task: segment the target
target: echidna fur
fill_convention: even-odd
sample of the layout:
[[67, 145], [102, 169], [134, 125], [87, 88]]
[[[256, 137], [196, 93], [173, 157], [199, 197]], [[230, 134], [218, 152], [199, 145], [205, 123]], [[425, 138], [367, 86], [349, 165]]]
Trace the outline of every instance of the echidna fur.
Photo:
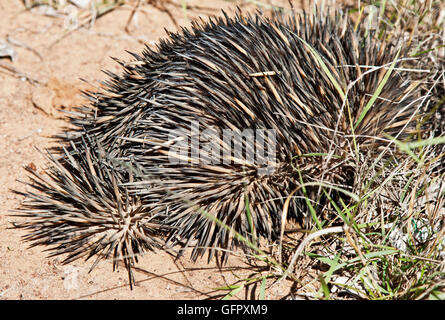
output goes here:
[[[209, 258], [221, 249], [244, 245], [235, 236], [235, 232], [252, 240], [263, 238], [276, 241], [280, 233], [283, 205], [290, 194], [300, 186], [300, 173], [305, 182], [323, 181], [348, 188], [354, 181], [354, 170], [350, 160], [354, 157], [353, 140], [364, 157], [372, 158], [390, 143], [387, 137], [408, 138], [414, 132], [419, 115], [420, 94], [415, 84], [409, 82], [405, 72], [394, 70], [374, 104], [358, 126], [354, 126], [391, 64], [406, 53], [406, 48], [379, 40], [371, 34], [365, 38], [359, 28], [357, 32], [346, 15], [336, 11], [300, 15], [293, 13], [268, 18], [258, 13], [252, 16], [239, 13], [233, 18], [226, 16], [193, 23], [191, 29], [183, 28], [180, 33], [171, 33], [153, 49], [146, 47], [141, 55], [132, 54], [135, 60], [123, 64], [123, 75], [109, 74], [105, 92], [88, 93], [93, 104], [79, 108], [71, 122], [80, 129], [65, 140], [70, 143], [59, 159], [51, 158], [49, 177], [36, 176], [29, 184], [40, 192], [26, 192], [30, 199], [20, 211], [29, 219], [23, 226], [32, 232], [25, 238], [36, 244], [53, 245], [54, 255], [67, 254], [66, 263], [81, 257], [111, 257], [125, 262], [132, 282], [133, 257], [148, 249], [179, 245], [193, 248], [192, 255], [194, 259], [210, 250]], [[216, 130], [274, 129], [276, 133], [276, 170], [270, 174], [259, 174], [259, 162], [204, 163], [189, 153], [189, 164], [171, 163], [167, 154], [171, 144], [170, 131], [182, 129], [187, 140], [191, 139], [192, 122]], [[289, 203], [289, 218], [300, 218], [305, 210], [301, 187]], [[335, 87], [323, 64], [344, 92]], [[209, 219], [201, 210], [216, 218]], [[217, 219], [229, 227], [222, 228]], [[311, 48], [322, 58], [322, 64]], [[319, 198], [312, 199], [315, 207]]]

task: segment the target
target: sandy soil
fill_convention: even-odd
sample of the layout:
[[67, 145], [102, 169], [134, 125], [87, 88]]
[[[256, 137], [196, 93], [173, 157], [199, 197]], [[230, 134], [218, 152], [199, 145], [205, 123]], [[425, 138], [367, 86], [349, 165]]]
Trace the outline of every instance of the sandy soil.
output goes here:
[[[251, 271], [245, 260], [235, 257], [230, 258], [228, 264], [220, 271], [213, 262], [207, 264], [206, 258], [193, 264], [186, 256], [176, 261], [167, 253], [149, 253], [141, 257], [135, 275], [138, 285], [131, 291], [129, 287], [126, 270], [122, 267], [116, 272], [112, 272], [112, 264], [107, 260], [88, 274], [92, 261], [78, 261], [68, 265], [61, 265], [62, 257], [48, 257], [44, 247], [28, 248], [29, 244], [22, 241], [23, 231], [12, 228], [13, 222], [20, 222], [22, 218], [10, 216], [10, 210], [17, 208], [23, 198], [11, 190], [25, 190], [26, 186], [16, 180], [27, 181], [27, 174], [23, 167], [30, 166], [41, 172], [46, 164], [36, 147], [42, 150], [52, 145], [49, 136], [62, 131], [65, 123], [60, 108], [68, 109], [83, 102], [79, 90], [89, 88], [80, 78], [92, 83], [107, 78], [100, 70], [108, 70], [119, 73], [121, 68], [110, 58], [131, 59], [125, 50], [139, 52], [143, 49], [143, 41], [151, 46], [161, 37], [165, 36], [164, 29], [177, 30], [169, 15], [150, 5], [145, 5], [129, 26], [129, 34], [125, 29], [135, 1], [97, 19], [91, 28], [83, 28], [67, 34], [66, 16], [52, 17], [42, 15], [38, 8], [26, 11], [22, 1], [0, 0], [0, 39], [13, 47], [17, 55], [15, 61], [0, 59], [0, 176], [0, 299], [203, 299], [217, 296], [222, 292], [214, 292], [214, 288], [234, 283], [237, 279], [247, 277]], [[181, 1], [176, 1], [177, 5], [166, 5], [179, 25], [189, 25], [191, 18], [219, 13], [220, 7], [232, 13], [235, 9], [236, 1], [205, 1], [206, 6], [217, 10], [188, 9], [186, 18], [180, 6]], [[284, 283], [267, 291], [267, 299], [279, 299], [288, 293], [289, 287]], [[257, 292], [243, 291], [236, 297], [247, 298], [258, 296]], [[188, 5], [200, 5], [204, 2], [187, 0]], [[270, 1], [274, 4], [283, 4], [287, 6], [287, 1]], [[243, 10], [254, 10], [253, 6], [243, 6]]]

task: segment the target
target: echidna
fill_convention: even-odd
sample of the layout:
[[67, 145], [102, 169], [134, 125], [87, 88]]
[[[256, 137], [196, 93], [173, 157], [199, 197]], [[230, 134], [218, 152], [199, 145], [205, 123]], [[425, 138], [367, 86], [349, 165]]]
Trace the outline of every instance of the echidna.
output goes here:
[[72, 121], [80, 130], [65, 137], [64, 152], [57, 156], [49, 155], [50, 171], [47, 177], [35, 176], [30, 185], [39, 191], [24, 193], [29, 198], [20, 209], [29, 220], [23, 226], [31, 231], [26, 238], [35, 244], [53, 245], [54, 255], [67, 254], [66, 262], [82, 257], [114, 258], [125, 262], [132, 283], [131, 267], [136, 257], [147, 249], [178, 245], [193, 248], [192, 257], [197, 258], [210, 249], [209, 259], [220, 248], [229, 249], [235, 245], [244, 245], [234, 236], [235, 232], [254, 241], [262, 237], [271, 241], [279, 238], [283, 206], [290, 195], [288, 218], [300, 218], [306, 211], [304, 196], [310, 197], [314, 208], [321, 200], [315, 190], [300, 188], [301, 182], [323, 182], [348, 188], [354, 181], [354, 160], [358, 150], [364, 157], [373, 157], [389, 144], [388, 137], [408, 138], [415, 129], [420, 101], [417, 86], [407, 81], [405, 71], [393, 71], [376, 100], [369, 103], [391, 65], [406, 52], [400, 47], [355, 30], [347, 15], [336, 12], [317, 12], [313, 15], [277, 14], [268, 18], [259, 13], [252, 15], [237, 14], [232, 18], [223, 13], [223, 17], [193, 23], [192, 28], [169, 34], [154, 50], [147, 47], [130, 62], [120, 62], [125, 70], [122, 75], [111, 74], [104, 93], [87, 93], [93, 104], [79, 108]]

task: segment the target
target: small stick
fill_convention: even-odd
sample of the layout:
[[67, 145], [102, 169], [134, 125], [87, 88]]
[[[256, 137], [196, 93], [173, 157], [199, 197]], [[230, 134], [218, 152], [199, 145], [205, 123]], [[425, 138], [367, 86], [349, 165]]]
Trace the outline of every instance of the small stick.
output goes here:
[[54, 41], [54, 42], [50, 44], [48, 48], [50, 49], [55, 45], [70, 35], [75, 31], [76, 31], [89, 24], [93, 21], [111, 12], [118, 7], [123, 5], [124, 3], [125, 2], [120, 2], [116, 4], [111, 6], [105, 7], [105, 9], [97, 14], [96, 16], [88, 18], [85, 22], [81, 23], [77, 26], [75, 28], [71, 29], [59, 38]]
[[12, 75], [17, 77], [18, 78], [23, 78], [25, 79], [33, 84], [41, 84], [41, 85], [45, 84], [38, 80], [33, 78], [26, 74], [22, 72], [21, 72], [11, 65], [0, 61], [0, 67], [3, 68], [12, 73]]
[[13, 38], [12, 39], [12, 35], [16, 34], [16, 33], [24, 31], [24, 29], [23, 28], [19, 28], [12, 32], [7, 34], [7, 41], [12, 44], [19, 47], [22, 47], [30, 51], [39, 57], [39, 58], [42, 62], [44, 60], [42, 56], [38, 51], [24, 43], [20, 41]]
[[138, 1], [136, 5], [133, 9], [130, 15], [126, 25], [125, 27], [125, 31], [129, 34], [131, 34], [130, 30], [129, 28], [132, 21], [137, 12], [140, 8], [142, 3], [142, 0], [138, 0]]
[[41, 128], [37, 128], [39, 129], [34, 130], [30, 133], [25, 136], [24, 136], [20, 138], [18, 138], [18, 141], [22, 141], [32, 136], [37, 133], [38, 134], [39, 134], [44, 130]]
[[300, 254], [309, 243], [311, 241], [316, 238], [326, 234], [344, 232], [347, 227], [345, 226], [339, 226], [337, 227], [332, 227], [320, 230], [315, 232], [311, 234], [302, 241], [299, 246], [295, 252], [287, 269], [284, 273], [280, 279], [280, 280], [286, 278], [293, 270], [293, 268]]

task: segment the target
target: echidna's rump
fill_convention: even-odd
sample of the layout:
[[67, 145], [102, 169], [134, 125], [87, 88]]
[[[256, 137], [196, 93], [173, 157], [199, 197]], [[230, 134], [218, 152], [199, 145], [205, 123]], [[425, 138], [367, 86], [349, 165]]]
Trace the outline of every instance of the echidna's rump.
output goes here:
[[[406, 139], [412, 133], [419, 116], [419, 92], [402, 71], [393, 72], [368, 112], [364, 111], [392, 63], [404, 54], [405, 48], [379, 41], [371, 35], [364, 37], [361, 31], [356, 32], [346, 16], [335, 12], [310, 15], [278, 15], [270, 19], [260, 15], [217, 18], [198, 23], [180, 33], [172, 33], [153, 50], [147, 47], [141, 55], [133, 54], [135, 60], [122, 64], [125, 71], [121, 76], [111, 74], [105, 93], [90, 93], [91, 106], [78, 108], [84, 115], [71, 119], [80, 129], [69, 136], [66, 151], [58, 161], [50, 156], [50, 174], [46, 177], [35, 176], [30, 184], [38, 191], [26, 193], [28, 199], [20, 210], [30, 219], [23, 226], [31, 231], [26, 238], [36, 244], [54, 245], [54, 255], [67, 253], [66, 263], [81, 257], [113, 258], [125, 261], [132, 282], [131, 268], [137, 255], [148, 249], [170, 245], [192, 246], [194, 259], [210, 248], [213, 255], [220, 248], [229, 249], [234, 245], [244, 245], [235, 239], [235, 232], [254, 241], [260, 237], [275, 241], [280, 233], [283, 204], [290, 195], [289, 218], [299, 218], [307, 211], [299, 176], [305, 182], [322, 181], [347, 188], [354, 182], [354, 165], [350, 163], [358, 149], [364, 157], [372, 157], [389, 144], [388, 136]], [[315, 189], [307, 188], [306, 192], [315, 208], [323, 204]]]

